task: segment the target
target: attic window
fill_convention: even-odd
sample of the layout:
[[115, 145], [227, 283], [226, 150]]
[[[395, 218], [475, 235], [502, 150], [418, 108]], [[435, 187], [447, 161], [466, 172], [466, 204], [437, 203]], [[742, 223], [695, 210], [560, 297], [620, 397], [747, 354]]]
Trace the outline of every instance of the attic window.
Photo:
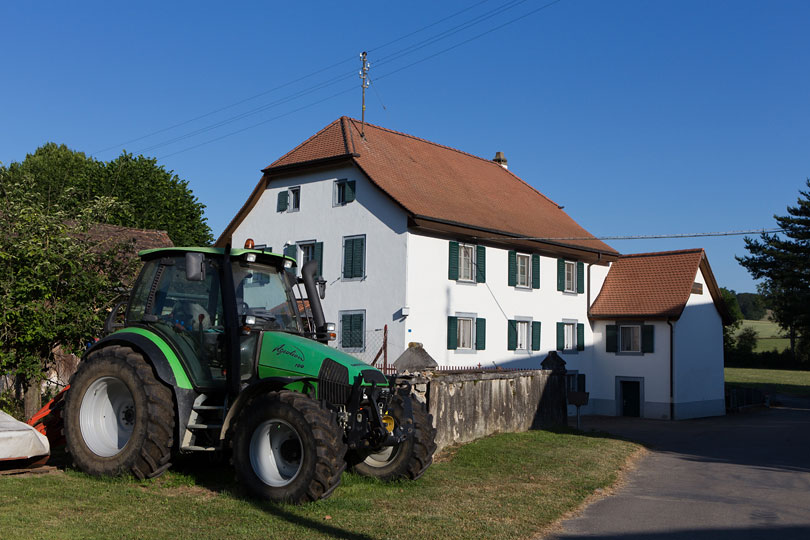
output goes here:
[[692, 286], [691, 293], [693, 294], [702, 295], [703, 293], [703, 285], [702, 283], [694, 282]]
[[356, 181], [352, 180], [340, 179], [335, 181], [333, 193], [333, 206], [342, 206], [354, 201], [355, 200], [356, 186]]

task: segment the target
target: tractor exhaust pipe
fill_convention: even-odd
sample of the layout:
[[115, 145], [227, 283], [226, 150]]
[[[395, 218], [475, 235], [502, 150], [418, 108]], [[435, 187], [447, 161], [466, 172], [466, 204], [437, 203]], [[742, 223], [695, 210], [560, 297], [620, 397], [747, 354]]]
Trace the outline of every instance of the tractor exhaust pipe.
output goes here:
[[318, 269], [318, 265], [317, 261], [313, 259], [305, 263], [301, 269], [301, 276], [307, 295], [309, 302], [316, 333], [315, 340], [324, 343], [328, 343], [328, 335], [326, 327], [326, 323], [315, 278]]

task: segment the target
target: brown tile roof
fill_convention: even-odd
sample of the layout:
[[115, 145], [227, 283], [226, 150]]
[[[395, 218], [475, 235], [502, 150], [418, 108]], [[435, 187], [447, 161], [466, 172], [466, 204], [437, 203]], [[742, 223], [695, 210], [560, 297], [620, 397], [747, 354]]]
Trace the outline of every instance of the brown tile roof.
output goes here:
[[622, 255], [612, 264], [600, 293], [591, 307], [589, 316], [593, 319], [619, 319], [624, 318], [663, 319], [675, 319], [679, 318], [688, 300], [699, 269], [703, 271], [708, 291], [723, 318], [727, 317], [726, 309], [703, 249]]
[[[295, 168], [313, 166], [335, 160], [350, 160], [360, 168], [370, 180], [415, 218], [436, 222], [460, 225], [474, 230], [477, 237], [487, 238], [499, 233], [518, 238], [539, 238], [544, 244], [568, 246], [613, 256], [618, 255], [614, 249], [594, 237], [572, 219], [553, 201], [495, 162], [412, 136], [369, 124], [365, 125], [365, 138], [360, 136], [360, 121], [342, 116], [264, 169], [266, 182], [272, 181], [272, 175]], [[216, 243], [224, 243], [264, 190], [261, 183]]]

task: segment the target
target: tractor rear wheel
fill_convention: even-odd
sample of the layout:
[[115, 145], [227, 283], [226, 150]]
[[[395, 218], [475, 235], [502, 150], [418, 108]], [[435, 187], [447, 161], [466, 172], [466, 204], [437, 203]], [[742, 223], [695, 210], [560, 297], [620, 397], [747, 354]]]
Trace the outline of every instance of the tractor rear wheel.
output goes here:
[[[387, 413], [393, 417], [397, 427], [413, 422], [413, 436], [396, 446], [383, 448], [375, 452], [353, 452], [349, 457], [353, 471], [364, 476], [374, 477], [386, 481], [404, 478], [415, 480], [421, 477], [432, 462], [436, 448], [435, 439], [436, 430], [432, 425], [432, 420], [425, 404], [409, 396], [398, 394], [393, 397]], [[413, 419], [405, 418], [404, 405], [405, 398], [411, 400]]]
[[95, 475], [116, 475], [130, 472], [140, 479], [160, 476], [170, 465], [174, 426], [174, 409], [171, 390], [156, 379], [151, 367], [140, 353], [124, 346], [108, 346], [93, 352], [82, 362], [71, 380], [66, 399], [64, 425], [67, 447], [76, 466], [84, 472]]
[[340, 482], [341, 476], [346, 466], [345, 457], [346, 447], [334, 413], [318, 402], [301, 393], [283, 390], [262, 395], [252, 400], [238, 419], [234, 430], [233, 459], [238, 479], [254, 496], [269, 500], [297, 504], [329, 497]]

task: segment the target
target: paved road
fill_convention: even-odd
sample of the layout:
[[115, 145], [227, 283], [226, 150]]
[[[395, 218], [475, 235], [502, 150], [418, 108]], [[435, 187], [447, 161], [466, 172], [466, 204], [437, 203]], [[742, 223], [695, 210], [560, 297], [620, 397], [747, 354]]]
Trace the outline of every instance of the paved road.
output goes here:
[[580, 517], [563, 522], [563, 530], [553, 538], [689, 540], [797, 539], [810, 540], [810, 401], [781, 397], [782, 407], [740, 413], [718, 418], [672, 422], [623, 418], [583, 417], [582, 427], [586, 432], [593, 429], [605, 431], [647, 444], [651, 452], [638, 462], [637, 470], [628, 475], [627, 483], [614, 494], [589, 506]]

